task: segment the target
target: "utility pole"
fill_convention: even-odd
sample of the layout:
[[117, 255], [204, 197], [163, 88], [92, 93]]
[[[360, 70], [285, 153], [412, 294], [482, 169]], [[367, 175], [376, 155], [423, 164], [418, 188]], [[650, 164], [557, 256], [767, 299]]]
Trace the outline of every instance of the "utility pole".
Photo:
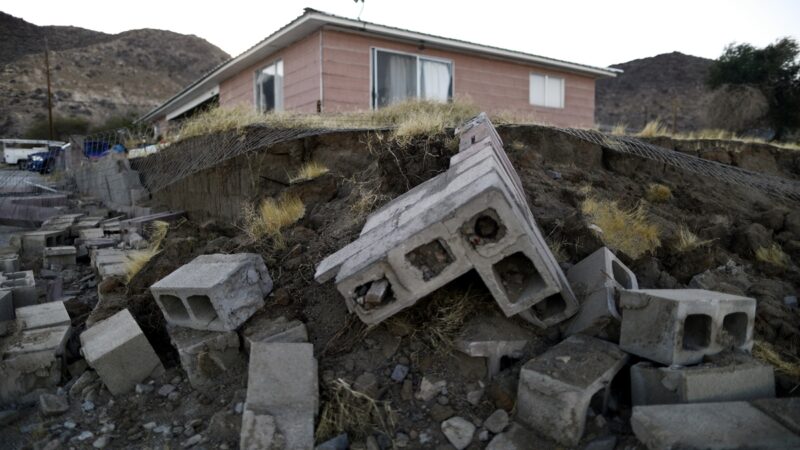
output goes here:
[[45, 59], [47, 87], [48, 120], [49, 122], [49, 140], [54, 140], [54, 130], [53, 126], [52, 105], [51, 82], [50, 76], [49, 51], [47, 38], [45, 36]]

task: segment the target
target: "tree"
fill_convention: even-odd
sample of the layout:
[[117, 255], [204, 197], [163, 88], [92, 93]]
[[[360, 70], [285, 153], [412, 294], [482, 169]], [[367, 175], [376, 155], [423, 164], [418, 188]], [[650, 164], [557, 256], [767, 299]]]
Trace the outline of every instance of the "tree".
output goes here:
[[746, 85], [758, 88], [766, 98], [770, 107], [766, 118], [775, 131], [775, 139], [780, 139], [791, 129], [800, 127], [800, 53], [800, 46], [796, 40], [787, 37], [760, 49], [748, 44], [729, 44], [722, 55], [710, 67], [707, 83], [713, 90], [724, 85]]

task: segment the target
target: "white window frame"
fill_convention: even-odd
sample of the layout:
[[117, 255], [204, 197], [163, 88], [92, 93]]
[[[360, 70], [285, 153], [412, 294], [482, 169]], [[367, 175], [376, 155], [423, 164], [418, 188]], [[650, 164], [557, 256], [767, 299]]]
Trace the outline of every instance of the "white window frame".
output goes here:
[[416, 58], [416, 75], [417, 79], [416, 88], [417, 92], [415, 98], [419, 99], [421, 95], [421, 68], [420, 61], [424, 60], [436, 62], [445, 63], [450, 66], [450, 81], [449, 94], [447, 102], [452, 101], [455, 91], [455, 65], [452, 59], [434, 57], [413, 53], [378, 47], [371, 47], [370, 56], [370, 95], [371, 99], [370, 101], [371, 109], [375, 110], [379, 109], [377, 102], [377, 69], [376, 58], [378, 52], [392, 53], [399, 55], [412, 56]]
[[[553, 76], [541, 73], [534, 72], [530, 72], [529, 77], [529, 104], [538, 107], [557, 109], [565, 109], [565, 99], [566, 79], [563, 77]], [[560, 81], [560, 106], [548, 106], [548, 83], [551, 79]], [[544, 92], [544, 104], [540, 104], [534, 103], [533, 94], [533, 90], [532, 88], [534, 76], [538, 76], [543, 77], [545, 81]]]
[[[276, 59], [270, 63], [262, 66], [254, 72], [253, 83], [253, 92], [254, 106], [257, 112], [262, 113], [274, 111], [284, 111], [284, 89], [286, 80], [285, 77], [285, 63], [282, 69], [282, 73], [281, 75], [282, 79], [280, 92], [275, 94], [276, 102], [276, 107], [268, 111], [262, 111], [259, 102], [259, 98], [258, 75], [265, 69], [271, 66], [275, 66], [277, 70], [278, 63], [283, 63], [283, 59]], [[278, 95], [280, 95], [280, 102], [277, 101]]]

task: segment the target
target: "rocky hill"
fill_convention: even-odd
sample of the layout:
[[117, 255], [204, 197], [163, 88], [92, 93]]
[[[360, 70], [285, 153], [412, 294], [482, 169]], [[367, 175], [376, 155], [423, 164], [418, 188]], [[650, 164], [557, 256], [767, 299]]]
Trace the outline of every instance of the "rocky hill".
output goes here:
[[648, 121], [660, 119], [672, 127], [674, 115], [678, 131], [688, 131], [701, 129], [707, 127], [706, 110], [711, 99], [711, 90], [705, 86], [704, 81], [712, 60], [683, 54], [678, 51], [610, 66], [615, 68], [622, 69], [624, 73], [615, 78], [598, 80], [596, 87], [596, 121], [605, 127], [624, 123], [629, 129], [640, 130]]
[[47, 35], [51, 50], [50, 57], [54, 116], [84, 119], [95, 125], [115, 116], [139, 114], [155, 106], [210, 69], [230, 57], [225, 52], [201, 38], [167, 31], [149, 29], [133, 30], [113, 35], [72, 27], [40, 27], [0, 12], [0, 136], [19, 136], [36, 120], [46, 117], [47, 111], [46, 81], [42, 49], [43, 39]]

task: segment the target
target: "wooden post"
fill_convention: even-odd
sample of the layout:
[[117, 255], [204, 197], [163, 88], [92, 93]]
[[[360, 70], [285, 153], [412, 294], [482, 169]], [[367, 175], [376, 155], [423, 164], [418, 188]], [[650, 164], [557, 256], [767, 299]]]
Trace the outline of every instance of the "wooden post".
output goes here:
[[49, 122], [49, 138], [51, 141], [54, 140], [54, 132], [52, 112], [52, 104], [51, 81], [50, 77], [49, 54], [49, 49], [47, 39], [45, 36], [45, 59], [47, 87], [48, 120]]

